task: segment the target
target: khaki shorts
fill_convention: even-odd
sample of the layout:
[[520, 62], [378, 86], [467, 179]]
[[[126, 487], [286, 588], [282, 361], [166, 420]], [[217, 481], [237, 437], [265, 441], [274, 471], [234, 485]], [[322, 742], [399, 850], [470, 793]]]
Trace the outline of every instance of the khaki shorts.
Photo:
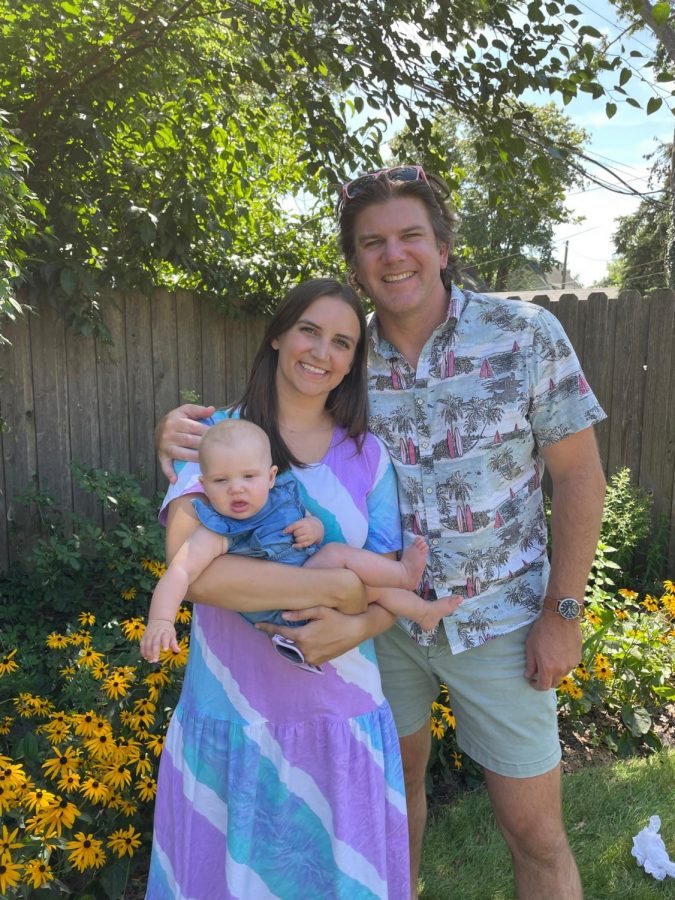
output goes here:
[[403, 629], [396, 625], [376, 639], [376, 649], [385, 694], [392, 708], [399, 735], [404, 737], [428, 726], [431, 703], [437, 698], [441, 681], [449, 687], [453, 714], [456, 719], [456, 735], [459, 748], [478, 763], [496, 774], [519, 778], [531, 777], [550, 771], [560, 762], [561, 753], [558, 735], [555, 690], [537, 691], [524, 679], [525, 657], [525, 642], [530, 626], [493, 639], [482, 645], [454, 655], [450, 651], [444, 630], [439, 628], [439, 642], [436, 646], [422, 647], [416, 644]]

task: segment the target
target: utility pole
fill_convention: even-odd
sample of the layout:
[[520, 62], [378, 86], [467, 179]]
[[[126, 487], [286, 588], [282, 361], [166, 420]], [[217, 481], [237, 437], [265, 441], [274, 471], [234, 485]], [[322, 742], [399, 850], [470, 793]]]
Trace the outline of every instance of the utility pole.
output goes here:
[[564, 259], [562, 271], [562, 281], [561, 288], [563, 291], [566, 287], [567, 275], [567, 265], [568, 257], [569, 239], [565, 243]]

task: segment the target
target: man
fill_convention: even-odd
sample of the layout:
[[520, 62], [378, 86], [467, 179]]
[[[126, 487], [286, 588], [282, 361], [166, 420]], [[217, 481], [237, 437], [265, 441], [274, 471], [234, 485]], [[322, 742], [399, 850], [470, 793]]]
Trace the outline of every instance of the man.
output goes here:
[[[341, 242], [352, 280], [374, 303], [376, 313], [370, 324], [369, 389], [371, 428], [386, 442], [397, 470], [404, 539], [423, 532], [431, 547], [431, 560], [422, 584], [429, 598], [462, 592], [465, 603], [432, 634], [403, 621], [376, 639], [385, 693], [397, 719], [406, 779], [413, 886], [417, 881], [426, 815], [424, 777], [430, 750], [429, 710], [441, 680], [449, 685], [460, 747], [483, 766], [493, 810], [512, 855], [518, 897], [528, 900], [578, 900], [583, 892], [562, 824], [555, 686], [581, 659], [580, 621], [585, 587], [599, 533], [605, 485], [591, 426], [604, 417], [557, 320], [539, 307], [460, 291], [453, 283], [453, 215], [445, 204], [443, 184], [417, 166], [403, 166], [363, 176], [343, 186], [339, 209]], [[313, 663], [343, 648], [313, 621], [303, 649]], [[546, 531], [540, 482], [545, 463], [553, 483], [551, 564], [546, 560]], [[177, 432], [164, 426], [164, 457], [176, 456]], [[203, 416], [202, 407], [188, 412]]]

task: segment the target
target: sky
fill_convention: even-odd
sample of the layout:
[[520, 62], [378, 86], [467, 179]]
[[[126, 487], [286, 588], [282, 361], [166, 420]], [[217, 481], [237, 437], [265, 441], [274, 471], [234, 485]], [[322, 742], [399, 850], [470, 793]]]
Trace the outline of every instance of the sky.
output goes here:
[[[565, 113], [577, 124], [592, 134], [587, 149], [588, 154], [614, 170], [633, 187], [640, 191], [652, 190], [659, 185], [648, 186], [647, 179], [650, 164], [644, 157], [655, 149], [659, 143], [672, 141], [675, 118], [665, 103], [658, 112], [650, 115], [617, 100], [618, 112], [608, 121], [605, 112], [606, 98], [594, 101], [589, 95], [585, 94], [564, 108]], [[581, 223], [559, 226], [555, 233], [557, 256], [563, 259], [565, 242], [568, 241], [568, 271], [577, 276], [584, 287], [601, 281], [615, 252], [612, 237], [616, 217], [634, 212], [640, 201], [640, 197], [628, 197], [589, 184], [585, 191], [576, 190], [568, 196], [568, 206], [584, 219]], [[616, 38], [625, 25], [619, 22], [613, 6], [604, 0], [592, 0], [592, 4], [575, 0], [576, 5], [583, 9], [586, 19], [611, 39]], [[654, 46], [654, 38], [649, 30], [643, 30], [633, 41], [633, 46], [644, 51]], [[653, 93], [646, 88], [638, 90], [637, 81], [634, 77], [625, 87], [644, 105]], [[607, 178], [602, 170], [592, 167], [593, 174]]]

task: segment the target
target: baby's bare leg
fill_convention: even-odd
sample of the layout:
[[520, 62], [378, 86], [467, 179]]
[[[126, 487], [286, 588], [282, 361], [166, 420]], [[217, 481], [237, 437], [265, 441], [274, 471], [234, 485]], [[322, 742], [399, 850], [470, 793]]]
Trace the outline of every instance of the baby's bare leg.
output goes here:
[[417, 537], [403, 552], [400, 560], [394, 560], [364, 549], [337, 543], [326, 544], [304, 564], [304, 568], [347, 568], [354, 572], [366, 585], [374, 587], [388, 587], [414, 589], [420, 582], [428, 556], [428, 547], [423, 538]]
[[387, 588], [375, 591], [368, 591], [369, 602], [376, 602], [398, 617], [407, 618], [419, 624], [423, 630], [428, 631], [433, 630], [444, 617], [453, 613], [462, 602], [463, 598], [457, 595], [445, 597], [432, 601], [427, 601], [410, 591], [393, 588]]

